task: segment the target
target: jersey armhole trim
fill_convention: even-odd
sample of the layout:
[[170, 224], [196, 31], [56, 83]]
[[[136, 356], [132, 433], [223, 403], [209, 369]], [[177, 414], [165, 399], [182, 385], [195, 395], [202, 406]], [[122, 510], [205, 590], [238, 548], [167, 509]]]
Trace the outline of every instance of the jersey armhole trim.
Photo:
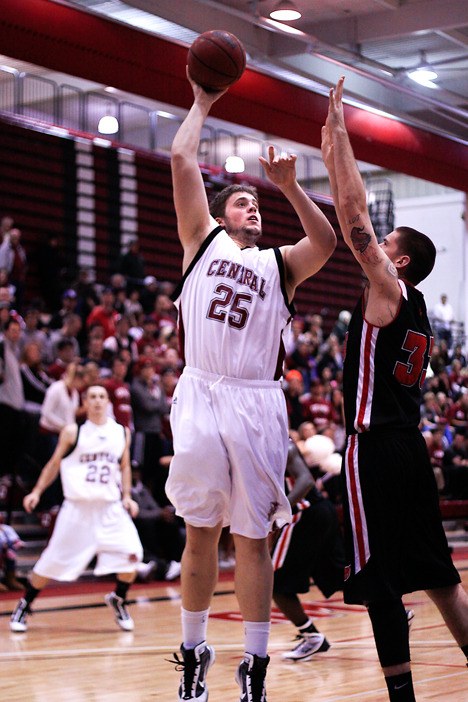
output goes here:
[[62, 459], [62, 460], [67, 457], [74, 451], [77, 446], [80, 432], [81, 428], [82, 425], [77, 425], [77, 433], [76, 438], [72, 446], [67, 450]]
[[177, 300], [181, 293], [185, 281], [195, 266], [218, 233], [223, 230], [223, 226], [218, 226], [213, 230], [211, 231], [202, 243], [198, 251], [195, 255], [170, 297], [173, 302]]
[[296, 313], [296, 309], [293, 302], [290, 303], [286, 292], [285, 277], [285, 270], [284, 261], [280, 249], [277, 247], [273, 248], [278, 267], [280, 279], [280, 285], [284, 301], [287, 308], [291, 316], [294, 316]]
[[127, 442], [127, 436], [126, 429], [124, 425], [120, 424], [120, 425], [122, 428], [124, 436], [124, 448], [122, 453], [120, 457], [119, 458], [119, 464], [120, 466], [125, 450], [125, 449]]

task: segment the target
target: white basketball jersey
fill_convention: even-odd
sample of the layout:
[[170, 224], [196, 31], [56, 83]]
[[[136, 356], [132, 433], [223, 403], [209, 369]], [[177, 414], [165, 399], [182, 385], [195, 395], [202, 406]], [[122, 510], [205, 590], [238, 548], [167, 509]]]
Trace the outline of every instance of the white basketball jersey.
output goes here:
[[221, 227], [216, 227], [205, 240], [173, 295], [173, 299], [179, 313], [179, 332], [184, 360], [188, 366], [214, 373], [235, 378], [262, 380], [280, 379], [284, 354], [283, 333], [294, 312], [293, 306], [288, 304], [284, 284], [284, 270], [282, 257], [279, 249], [240, 248]]
[[60, 472], [64, 496], [70, 500], [103, 501], [116, 501], [121, 499], [121, 481], [120, 460], [123, 454], [126, 440], [124, 427], [109, 417], [104, 425], [98, 425], [88, 420], [79, 428], [76, 445], [67, 456], [62, 459]]

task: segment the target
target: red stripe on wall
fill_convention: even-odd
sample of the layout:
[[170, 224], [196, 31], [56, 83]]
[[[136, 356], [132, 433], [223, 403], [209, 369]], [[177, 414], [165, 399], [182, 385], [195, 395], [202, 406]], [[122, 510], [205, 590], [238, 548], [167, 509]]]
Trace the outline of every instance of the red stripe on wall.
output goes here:
[[[92, 14], [46, 0], [2, 0], [0, 27], [3, 54], [116, 87], [134, 93], [188, 109], [192, 100], [192, 93], [185, 76], [187, 48]], [[356, 158], [381, 166], [458, 189], [465, 189], [468, 182], [468, 147], [455, 141], [349, 106], [344, 107]], [[225, 97], [214, 105], [212, 115], [262, 131], [267, 123], [270, 133], [316, 147], [320, 146], [321, 128], [326, 118], [328, 101], [326, 97], [247, 69], [241, 80], [233, 86]]]

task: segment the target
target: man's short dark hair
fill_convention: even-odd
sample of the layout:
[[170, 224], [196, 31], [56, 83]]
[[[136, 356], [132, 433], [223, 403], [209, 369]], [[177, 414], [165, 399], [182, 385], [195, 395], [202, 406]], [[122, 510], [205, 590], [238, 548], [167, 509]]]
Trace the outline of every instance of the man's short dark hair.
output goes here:
[[16, 317], [12, 316], [9, 316], [4, 325], [4, 329], [5, 331], [9, 329], [12, 324], [17, 324], [18, 326], [22, 326], [21, 325], [19, 321]]
[[61, 351], [67, 348], [72, 347], [74, 346], [73, 342], [69, 339], [64, 338], [59, 341], [58, 342], [56, 347], [57, 351]]
[[258, 194], [257, 190], [254, 186], [237, 184], [233, 184], [226, 187], [215, 195], [210, 204], [210, 214], [215, 218], [224, 217], [225, 211], [226, 203], [230, 196], [235, 193], [245, 192], [253, 195], [258, 202]]
[[436, 255], [436, 249], [430, 238], [424, 234], [410, 227], [403, 226], [395, 228], [398, 235], [398, 248], [400, 252], [409, 256], [410, 262], [404, 271], [403, 277], [414, 285], [418, 284], [428, 276], [434, 267]]

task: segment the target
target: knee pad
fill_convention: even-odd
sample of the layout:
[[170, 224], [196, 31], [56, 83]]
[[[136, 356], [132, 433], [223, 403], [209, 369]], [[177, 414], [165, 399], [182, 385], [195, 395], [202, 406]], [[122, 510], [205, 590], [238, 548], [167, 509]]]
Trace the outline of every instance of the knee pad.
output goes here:
[[410, 661], [409, 637], [409, 631], [406, 611], [401, 600], [370, 601], [367, 606], [373, 629], [376, 646], [380, 663], [383, 668], [402, 664]]

